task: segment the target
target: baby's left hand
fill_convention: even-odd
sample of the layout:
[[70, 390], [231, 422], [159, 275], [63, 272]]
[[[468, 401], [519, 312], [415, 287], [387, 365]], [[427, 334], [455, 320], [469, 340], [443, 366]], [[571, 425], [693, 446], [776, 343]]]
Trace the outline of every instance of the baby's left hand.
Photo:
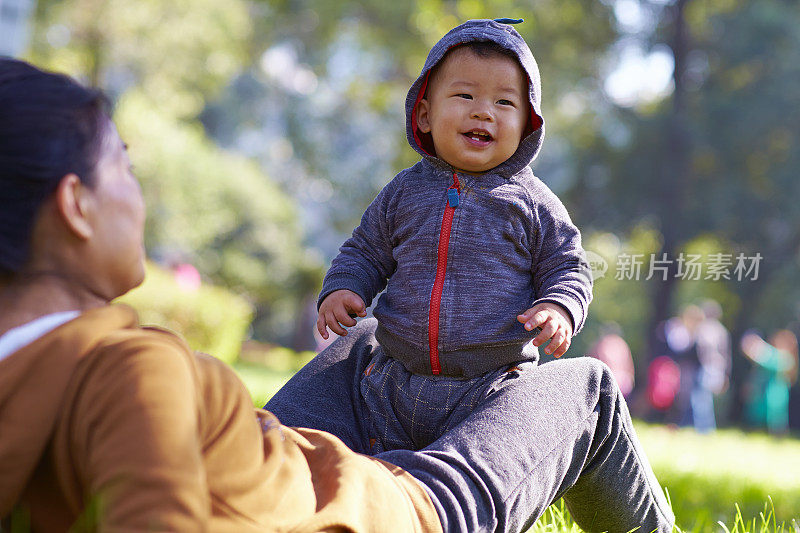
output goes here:
[[550, 343], [545, 350], [545, 354], [551, 354], [557, 358], [563, 355], [570, 346], [572, 334], [571, 318], [565, 309], [557, 304], [544, 302], [534, 306], [518, 316], [518, 321], [524, 324], [525, 329], [530, 331], [538, 326], [542, 330], [533, 340], [534, 346], [539, 346], [552, 339]]

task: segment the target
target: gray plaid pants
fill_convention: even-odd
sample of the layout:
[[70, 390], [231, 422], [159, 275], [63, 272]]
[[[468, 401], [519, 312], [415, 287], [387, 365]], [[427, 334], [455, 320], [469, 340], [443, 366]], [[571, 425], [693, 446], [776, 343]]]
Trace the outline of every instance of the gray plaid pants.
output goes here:
[[335, 434], [356, 452], [373, 455], [403, 468], [419, 481], [431, 497], [445, 531], [460, 532], [494, 531], [511, 532], [525, 531], [556, 499], [563, 497], [574, 519], [586, 531], [637, 532], [671, 532], [675, 518], [640, 446], [624, 400], [607, 366], [594, 359], [584, 357], [554, 361], [537, 366], [535, 362], [525, 362], [468, 380], [413, 375], [384, 353], [374, 338], [375, 319], [362, 320], [296, 374], [266, 405], [286, 425], [319, 429]]

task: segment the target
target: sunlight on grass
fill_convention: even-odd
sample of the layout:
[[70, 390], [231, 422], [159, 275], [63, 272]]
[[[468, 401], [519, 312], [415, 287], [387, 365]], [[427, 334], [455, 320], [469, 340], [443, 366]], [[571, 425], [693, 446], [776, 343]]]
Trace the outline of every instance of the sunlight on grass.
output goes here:
[[[719, 521], [715, 524], [700, 528], [683, 528], [676, 526], [673, 531], [677, 533], [721, 532], [728, 533], [800, 533], [800, 524], [793, 518], [790, 523], [776, 521], [773, 503], [770, 498], [764, 505], [763, 509], [757, 516], [749, 520], [745, 519], [738, 504], [734, 504], [736, 513], [729, 528], [724, 521]], [[559, 500], [548, 508], [543, 516], [529, 529], [526, 533], [579, 533], [583, 531], [572, 519], [563, 501]], [[637, 530], [633, 530], [639, 533], [647, 533]]]
[[563, 501], [559, 500], [548, 508], [545, 513], [528, 531], [528, 533], [578, 533], [582, 531], [573, 521]]
[[232, 366], [247, 387], [256, 406], [263, 407], [272, 395], [284, 385], [292, 376], [293, 372], [282, 370], [271, 369], [259, 364], [241, 361], [239, 361]]
[[738, 504], [736, 506], [736, 514], [733, 525], [730, 529], [721, 521], [717, 522], [725, 533], [796, 533], [800, 532], [800, 525], [795, 518], [791, 520], [791, 527], [782, 522], [779, 524], [775, 517], [774, 506], [771, 497], [757, 517], [747, 522], [743, 517]]
[[800, 478], [797, 474], [800, 463], [800, 441], [789, 437], [777, 438], [761, 433], [747, 433], [734, 429], [724, 429], [708, 434], [699, 434], [690, 428], [676, 429], [642, 423], [637, 421], [635, 425], [642, 444], [661, 484], [672, 493], [672, 505], [680, 525], [687, 531], [719, 531], [718, 522], [730, 524], [739, 516], [758, 518], [761, 512], [766, 516], [765, 502], [769, 503], [772, 518], [779, 526], [782, 522], [788, 525], [800, 508]]

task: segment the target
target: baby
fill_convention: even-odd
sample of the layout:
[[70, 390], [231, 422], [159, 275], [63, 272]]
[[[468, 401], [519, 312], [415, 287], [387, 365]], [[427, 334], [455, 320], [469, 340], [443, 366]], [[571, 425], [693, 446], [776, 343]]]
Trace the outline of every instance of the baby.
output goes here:
[[429, 376], [432, 383], [443, 378], [470, 380], [538, 358], [538, 346], [550, 341], [545, 352], [559, 358], [568, 349], [572, 336], [582, 328], [591, 296], [592, 279], [581, 244], [580, 234], [560, 201], [528, 166], [540, 150], [545, 128], [540, 111], [540, 84], [538, 68], [527, 43], [505, 20], [471, 20], [451, 30], [431, 49], [422, 72], [409, 91], [406, 102], [408, 141], [423, 159], [398, 174], [369, 205], [353, 235], [342, 246], [325, 277], [319, 300], [318, 330], [327, 339], [329, 330], [343, 336], [379, 292], [386, 288], [373, 311], [379, 323], [375, 336], [387, 360], [401, 363], [408, 375]]

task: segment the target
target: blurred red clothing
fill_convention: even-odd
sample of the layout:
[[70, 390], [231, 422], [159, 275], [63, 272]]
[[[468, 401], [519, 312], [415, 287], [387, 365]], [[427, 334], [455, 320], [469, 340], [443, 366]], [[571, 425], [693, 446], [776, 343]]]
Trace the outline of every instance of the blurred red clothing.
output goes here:
[[676, 362], [669, 356], [664, 355], [658, 357], [652, 361], [648, 370], [648, 379], [647, 396], [650, 403], [654, 408], [661, 410], [667, 410], [672, 406], [680, 386], [680, 370]]
[[626, 398], [633, 389], [634, 383], [634, 366], [630, 349], [625, 340], [620, 336], [614, 333], [608, 333], [601, 337], [590, 352], [591, 355], [603, 362], [610, 368], [621, 391]]

